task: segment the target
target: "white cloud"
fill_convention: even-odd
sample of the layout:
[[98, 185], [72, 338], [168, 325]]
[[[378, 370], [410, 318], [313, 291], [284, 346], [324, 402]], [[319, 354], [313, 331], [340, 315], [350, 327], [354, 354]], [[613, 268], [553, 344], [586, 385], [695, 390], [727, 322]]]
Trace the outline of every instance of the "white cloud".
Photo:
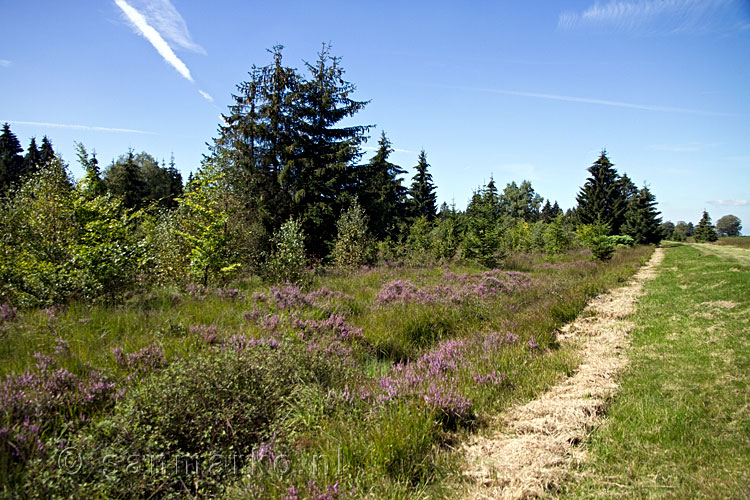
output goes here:
[[93, 126], [74, 124], [64, 124], [44, 122], [23, 121], [5, 120], [0, 120], [0, 122], [6, 122], [10, 124], [19, 125], [36, 126], [48, 128], [56, 128], [80, 130], [95, 131], [118, 133], [146, 134], [147, 135], [158, 135], [153, 132], [133, 129], [107, 127]]
[[205, 54], [205, 50], [199, 45], [194, 42], [189, 32], [185, 21], [169, 0], [131, 0], [132, 6], [140, 12], [145, 18], [149, 25], [153, 26], [162, 36], [174, 46], [193, 51], [198, 53]]
[[214, 102], [214, 98], [211, 95], [204, 91], [199, 89], [198, 91], [203, 98], [210, 102]]
[[746, 206], [750, 205], [750, 200], [744, 199], [745, 200], [730, 199], [728, 200], [718, 200], [706, 201], [710, 204], [716, 206], [732, 206], [730, 207]]
[[691, 31], [703, 29], [718, 21], [710, 16], [727, 7], [734, 7], [738, 0], [640, 0], [634, 1], [612, 0], [605, 4], [596, 2], [581, 12], [565, 12], [559, 15], [558, 28], [565, 30], [593, 27], [604, 27], [622, 30], [638, 30], [676, 32]]
[[183, 77], [192, 82], [194, 81], [187, 66], [178, 58], [169, 45], [160, 34], [159, 32], [150, 25], [142, 14], [131, 6], [124, 0], [115, 0], [115, 4], [121, 9], [138, 33], [146, 38], [154, 47], [167, 63], [174, 67]]
[[476, 91], [523, 97], [527, 97], [559, 101], [600, 105], [624, 108], [650, 111], [679, 113], [703, 116], [737, 116], [729, 113], [722, 113], [667, 106], [632, 103], [594, 98], [570, 96], [565, 95], [518, 91], [501, 89], [462, 87], [448, 87], [460, 90]]
[[12, 61], [4, 59], [0, 59], [0, 67], [9, 67], [12, 63]]

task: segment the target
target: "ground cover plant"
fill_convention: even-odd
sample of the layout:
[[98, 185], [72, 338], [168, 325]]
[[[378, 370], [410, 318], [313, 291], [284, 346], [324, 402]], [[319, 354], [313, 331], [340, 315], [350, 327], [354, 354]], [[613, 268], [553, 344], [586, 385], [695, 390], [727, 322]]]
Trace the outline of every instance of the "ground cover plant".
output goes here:
[[645, 285], [646, 293], [633, 320], [636, 326], [632, 333], [632, 346], [629, 350], [630, 367], [623, 376], [620, 391], [608, 411], [608, 423], [593, 434], [590, 460], [559, 496], [566, 498], [746, 498], [750, 489], [750, 409], [747, 404], [750, 381], [750, 342], [747, 335], [748, 315], [750, 311], [750, 250], [712, 244], [674, 246], [668, 248], [658, 276]]
[[2, 496], [34, 498], [180, 498], [184, 497], [269, 498], [424, 497], [442, 495], [441, 478], [457, 472], [449, 447], [466, 433], [480, 430], [488, 417], [517, 400], [530, 398], [576, 366], [576, 350], [556, 344], [555, 329], [578, 314], [588, 298], [626, 279], [651, 253], [650, 247], [619, 248], [608, 262], [594, 261], [585, 249], [555, 255], [515, 254], [496, 269], [468, 263], [426, 267], [384, 266], [326, 270], [302, 286], [290, 283], [268, 286], [257, 278], [238, 281], [227, 289], [195, 285], [144, 292], [119, 305], [70, 302], [67, 306], [20, 310], [5, 304], [0, 312], [0, 370], [4, 378], [0, 390], [0, 471]]

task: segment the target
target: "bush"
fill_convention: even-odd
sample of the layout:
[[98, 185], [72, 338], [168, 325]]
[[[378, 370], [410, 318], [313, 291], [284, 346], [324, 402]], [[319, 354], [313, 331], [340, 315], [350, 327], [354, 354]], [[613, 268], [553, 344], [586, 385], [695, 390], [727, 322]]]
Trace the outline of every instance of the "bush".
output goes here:
[[265, 262], [264, 271], [266, 279], [275, 283], [287, 282], [301, 284], [309, 279], [309, 274], [306, 270], [307, 261], [304, 243], [304, 235], [301, 223], [293, 219], [288, 219], [274, 235], [272, 241], [272, 252]]
[[332, 256], [334, 264], [339, 267], [351, 267], [360, 266], [370, 261], [372, 256], [371, 241], [367, 231], [367, 218], [363, 209], [355, 198], [351, 206], [342, 214], [337, 223], [338, 236], [334, 246]]
[[615, 250], [615, 246], [612, 240], [609, 236], [596, 236], [592, 238], [587, 246], [598, 260], [607, 260], [611, 258]]
[[323, 390], [343, 387], [350, 372], [339, 356], [321, 351], [311, 352], [303, 345], [249, 343], [244, 349], [213, 350], [196, 358], [175, 362], [134, 389], [109, 417], [91, 425], [64, 445], [80, 454], [81, 471], [71, 476], [57, 465], [58, 454], [54, 453], [29, 468], [35, 472], [27, 477], [26, 493], [32, 498], [179, 498], [188, 492], [192, 495], [214, 497], [222, 491], [231, 475], [255, 460], [261, 462], [279, 452], [275, 445], [278, 422], [301, 392], [298, 388], [306, 384], [320, 385]]
[[613, 235], [609, 236], [610, 240], [615, 247], [616, 248], [620, 248], [633, 247], [635, 244], [635, 240], [631, 236], [625, 235]]

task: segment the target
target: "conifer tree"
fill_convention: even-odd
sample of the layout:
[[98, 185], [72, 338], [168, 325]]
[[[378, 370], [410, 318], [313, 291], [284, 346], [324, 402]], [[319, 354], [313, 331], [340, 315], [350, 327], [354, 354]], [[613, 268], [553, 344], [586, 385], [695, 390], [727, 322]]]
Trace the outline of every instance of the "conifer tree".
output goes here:
[[363, 208], [368, 215], [370, 232], [376, 240], [383, 240], [389, 237], [395, 238], [406, 213], [406, 189], [402, 184], [401, 176], [407, 172], [399, 166], [389, 161], [389, 156], [393, 151], [390, 141], [383, 130], [378, 143], [378, 148], [375, 154], [366, 164], [361, 166], [357, 171], [358, 181], [358, 196]]
[[146, 185], [142, 173], [131, 148], [126, 155], [121, 156], [118, 160], [106, 168], [104, 175], [104, 181], [108, 191], [118, 196], [122, 197], [124, 206], [130, 209], [142, 207]]
[[411, 216], [415, 218], [424, 217], [430, 222], [437, 216], [437, 197], [435, 193], [435, 186], [433, 182], [432, 177], [428, 170], [430, 166], [427, 162], [426, 157], [426, 152], [422, 150], [419, 156], [416, 172], [412, 179], [412, 184], [409, 192], [411, 209]]
[[95, 151], [90, 158], [88, 152], [83, 144], [79, 142], [76, 146], [78, 160], [84, 171], [84, 176], [82, 186], [82, 192], [86, 198], [91, 199], [102, 195], [106, 192], [106, 188], [102, 180]]
[[[331, 46], [324, 43], [315, 64], [305, 63], [309, 76], [300, 83], [296, 113], [301, 118], [301, 126], [297, 132], [299, 147], [299, 157], [296, 162], [297, 173], [287, 164], [279, 177], [283, 185], [290, 185], [294, 204], [294, 212], [301, 218], [303, 229], [308, 236], [308, 250], [318, 256], [326, 255], [336, 236], [335, 228], [336, 220], [349, 204], [355, 192], [355, 162], [361, 158], [360, 146], [369, 127], [357, 125], [341, 126], [340, 121], [353, 116], [368, 103], [351, 99], [357, 87], [345, 80], [340, 58], [331, 55]], [[287, 183], [287, 174], [291, 170], [293, 182]]]
[[0, 194], [4, 194], [9, 188], [19, 180], [22, 173], [24, 160], [21, 154], [23, 150], [18, 139], [10, 129], [9, 124], [5, 123], [2, 128], [2, 133], [0, 133]]
[[605, 149], [600, 156], [588, 170], [591, 174], [582, 188], [577, 197], [578, 206], [576, 210], [576, 215], [579, 221], [584, 224], [609, 224], [611, 234], [619, 234], [628, 200], [623, 190], [623, 183], [617, 172], [607, 156]]
[[32, 137], [28, 146], [24, 160], [22, 176], [27, 177], [35, 173], [39, 170], [41, 163], [41, 154], [36, 144], [36, 139]]
[[695, 242], [712, 242], [717, 241], [718, 237], [710, 217], [705, 209], [700, 221], [694, 232]]
[[625, 215], [625, 221], [621, 228], [623, 234], [627, 235], [632, 237], [636, 244], [655, 244], [659, 242], [663, 235], [661, 224], [660, 212], [656, 211], [656, 199], [650, 191], [647, 186], [645, 186], [630, 198]]
[[50, 141], [46, 135], [42, 138], [42, 144], [40, 150], [40, 163], [45, 166], [55, 158], [55, 152]]

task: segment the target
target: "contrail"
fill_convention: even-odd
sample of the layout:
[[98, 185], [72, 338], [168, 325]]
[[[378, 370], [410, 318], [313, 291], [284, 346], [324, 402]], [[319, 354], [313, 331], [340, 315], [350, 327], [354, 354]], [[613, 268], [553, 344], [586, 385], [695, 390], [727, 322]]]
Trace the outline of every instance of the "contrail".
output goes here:
[[20, 125], [37, 126], [49, 128], [58, 128], [79, 130], [96, 131], [116, 133], [126, 133], [150, 135], [159, 135], [155, 133], [147, 131], [131, 129], [106, 127], [93, 126], [74, 124], [63, 124], [43, 122], [22, 121], [6, 120], [0, 120], [0, 122], [16, 125]]
[[643, 104], [583, 97], [531, 92], [509, 90], [488, 88], [443, 86], [443, 88], [468, 91], [493, 93], [497, 94], [523, 97], [527, 97], [559, 101], [600, 105], [624, 108], [650, 111], [680, 113], [702, 116], [737, 116], [736, 114], [706, 111], [685, 108]]
[[176, 69], [183, 77], [192, 82], [194, 81], [187, 66], [178, 58], [169, 45], [159, 33], [156, 29], [149, 25], [145, 18], [142, 14], [132, 7], [124, 0], [115, 0], [115, 4], [121, 9], [141, 35], [147, 39], [164, 59], [168, 63]]

